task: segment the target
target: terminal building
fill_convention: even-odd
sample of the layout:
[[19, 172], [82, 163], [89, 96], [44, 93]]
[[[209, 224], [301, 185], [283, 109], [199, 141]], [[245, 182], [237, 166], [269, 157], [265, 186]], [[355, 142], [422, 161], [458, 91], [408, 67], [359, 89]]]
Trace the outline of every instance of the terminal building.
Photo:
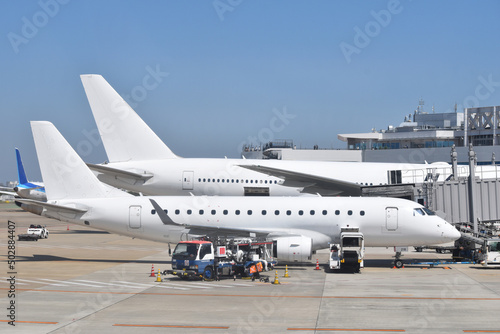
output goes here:
[[333, 149], [322, 149], [316, 146], [310, 149], [297, 149], [294, 145], [292, 140], [283, 140], [271, 142], [257, 147], [245, 147], [242, 155], [246, 158], [294, 160], [337, 161], [378, 162], [400, 162], [417, 163], [450, 161], [450, 148], [454, 145], [457, 151], [459, 164], [468, 164], [468, 148], [471, 143], [476, 153], [478, 165], [496, 163], [496, 156], [500, 156], [499, 134], [500, 118], [500, 106], [489, 107], [467, 108], [462, 112], [440, 113], [426, 113], [420, 108], [413, 113], [405, 116], [404, 121], [398, 127], [390, 126], [383, 130], [350, 134], [338, 134], [338, 139], [347, 143], [346, 149], [337, 150]]

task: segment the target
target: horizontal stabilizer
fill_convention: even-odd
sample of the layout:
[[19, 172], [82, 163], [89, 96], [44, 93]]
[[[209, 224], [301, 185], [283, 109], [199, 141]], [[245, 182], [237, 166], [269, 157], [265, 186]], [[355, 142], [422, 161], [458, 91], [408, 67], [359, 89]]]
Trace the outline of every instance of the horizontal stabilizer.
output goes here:
[[60, 205], [52, 204], [45, 202], [38, 201], [27, 199], [16, 199], [16, 202], [19, 202], [24, 204], [36, 206], [47, 209], [47, 210], [54, 211], [58, 213], [82, 214], [88, 211], [89, 210], [84, 209], [80, 209], [72, 207], [64, 206]]
[[301, 184], [305, 187], [302, 192], [314, 194], [319, 194], [323, 196], [330, 196], [340, 194], [347, 196], [361, 196], [361, 187], [357, 184], [350, 182], [303, 173], [287, 170], [264, 166], [258, 165], [239, 165], [240, 167], [272, 176], [284, 179], [284, 186], [297, 186]]
[[86, 165], [92, 170], [113, 177], [119, 177], [131, 179], [136, 180], [145, 181], [153, 177], [153, 174], [144, 172], [146, 173], [141, 174], [114, 168], [101, 165], [87, 163]]

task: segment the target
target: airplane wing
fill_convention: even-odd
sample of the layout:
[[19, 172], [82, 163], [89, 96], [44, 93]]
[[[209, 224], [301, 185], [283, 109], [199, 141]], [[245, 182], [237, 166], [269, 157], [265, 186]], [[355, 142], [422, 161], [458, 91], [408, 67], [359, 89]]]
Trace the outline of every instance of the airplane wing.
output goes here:
[[360, 185], [354, 183], [331, 178], [323, 177], [310, 174], [264, 166], [258, 165], [237, 165], [243, 168], [284, 179], [283, 186], [304, 187], [302, 193], [319, 194], [325, 196], [332, 196], [341, 194], [348, 196], [361, 196], [361, 189]]
[[59, 213], [81, 214], [82, 214], [89, 211], [85, 209], [81, 209], [65, 206], [53, 204], [48, 203], [34, 200], [26, 199], [17, 199], [14, 201], [29, 205], [33, 205], [39, 207], [44, 208], [48, 210], [55, 211]]
[[114, 168], [101, 165], [86, 163], [87, 166], [92, 170], [106, 175], [115, 178], [120, 178], [131, 179], [131, 180], [144, 182], [154, 176], [153, 174], [145, 172], [143, 174], [126, 171]]
[[164, 225], [176, 226], [183, 227], [190, 230], [190, 234], [199, 235], [208, 235], [212, 234], [228, 236], [247, 237], [264, 237], [270, 234], [270, 232], [257, 230], [238, 228], [229, 228], [213, 226], [182, 224], [174, 222], [163, 210], [157, 203], [154, 199], [149, 199], [159, 217]]

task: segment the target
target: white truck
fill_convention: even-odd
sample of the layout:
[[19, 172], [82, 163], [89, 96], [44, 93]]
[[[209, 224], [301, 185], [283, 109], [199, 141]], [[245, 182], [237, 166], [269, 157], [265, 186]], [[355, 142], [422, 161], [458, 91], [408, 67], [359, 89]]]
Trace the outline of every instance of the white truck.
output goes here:
[[360, 269], [364, 267], [364, 235], [358, 231], [360, 230], [356, 228], [343, 228], [340, 237], [340, 244], [330, 244], [330, 254], [329, 267], [330, 271], [344, 270], [359, 273]]
[[484, 266], [500, 266], [500, 238], [493, 238], [491, 239], [486, 239], [484, 246], [480, 255], [479, 256], [479, 262]]
[[49, 237], [49, 232], [46, 226], [37, 225], [31, 224], [27, 231], [27, 233], [18, 235], [18, 240], [21, 241], [36, 241], [41, 238], [45, 239]]

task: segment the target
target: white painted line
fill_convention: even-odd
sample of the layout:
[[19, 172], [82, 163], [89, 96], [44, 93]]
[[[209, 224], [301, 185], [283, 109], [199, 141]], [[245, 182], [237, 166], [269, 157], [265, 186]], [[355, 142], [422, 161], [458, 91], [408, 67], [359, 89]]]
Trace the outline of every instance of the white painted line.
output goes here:
[[136, 289], [143, 288], [143, 287], [128, 285], [123, 284], [109, 283], [93, 281], [85, 280], [77, 280], [75, 281], [81, 282], [94, 283], [99, 284], [103, 284], [112, 286], [123, 287], [132, 288]]
[[224, 287], [231, 288], [235, 286], [227, 285], [220, 285], [216, 283], [215, 284], [209, 283], [197, 283], [193, 282], [189, 284], [203, 286], [207, 286], [211, 288], [216, 287]]
[[46, 282], [43, 282], [32, 280], [21, 279], [17, 278], [18, 281], [21, 281], [31, 283], [46, 285], [61, 286], [63, 286], [64, 287], [68, 285], [62, 284], [50, 284]]
[[150, 288], [155, 287], [165, 288], [183, 290], [189, 290], [189, 288], [183, 288], [179, 287], [162, 285], [152, 284], [147, 284], [137, 283], [122, 281], [118, 281], [116, 282], [121, 283], [132, 284], [142, 286]]
[[46, 279], [41, 278], [41, 280], [51, 281], [54, 282], [68, 284], [81, 285], [85, 286], [94, 287], [102, 288], [102, 286], [89, 284], [79, 283], [67, 281], [60, 281], [56, 280]]

